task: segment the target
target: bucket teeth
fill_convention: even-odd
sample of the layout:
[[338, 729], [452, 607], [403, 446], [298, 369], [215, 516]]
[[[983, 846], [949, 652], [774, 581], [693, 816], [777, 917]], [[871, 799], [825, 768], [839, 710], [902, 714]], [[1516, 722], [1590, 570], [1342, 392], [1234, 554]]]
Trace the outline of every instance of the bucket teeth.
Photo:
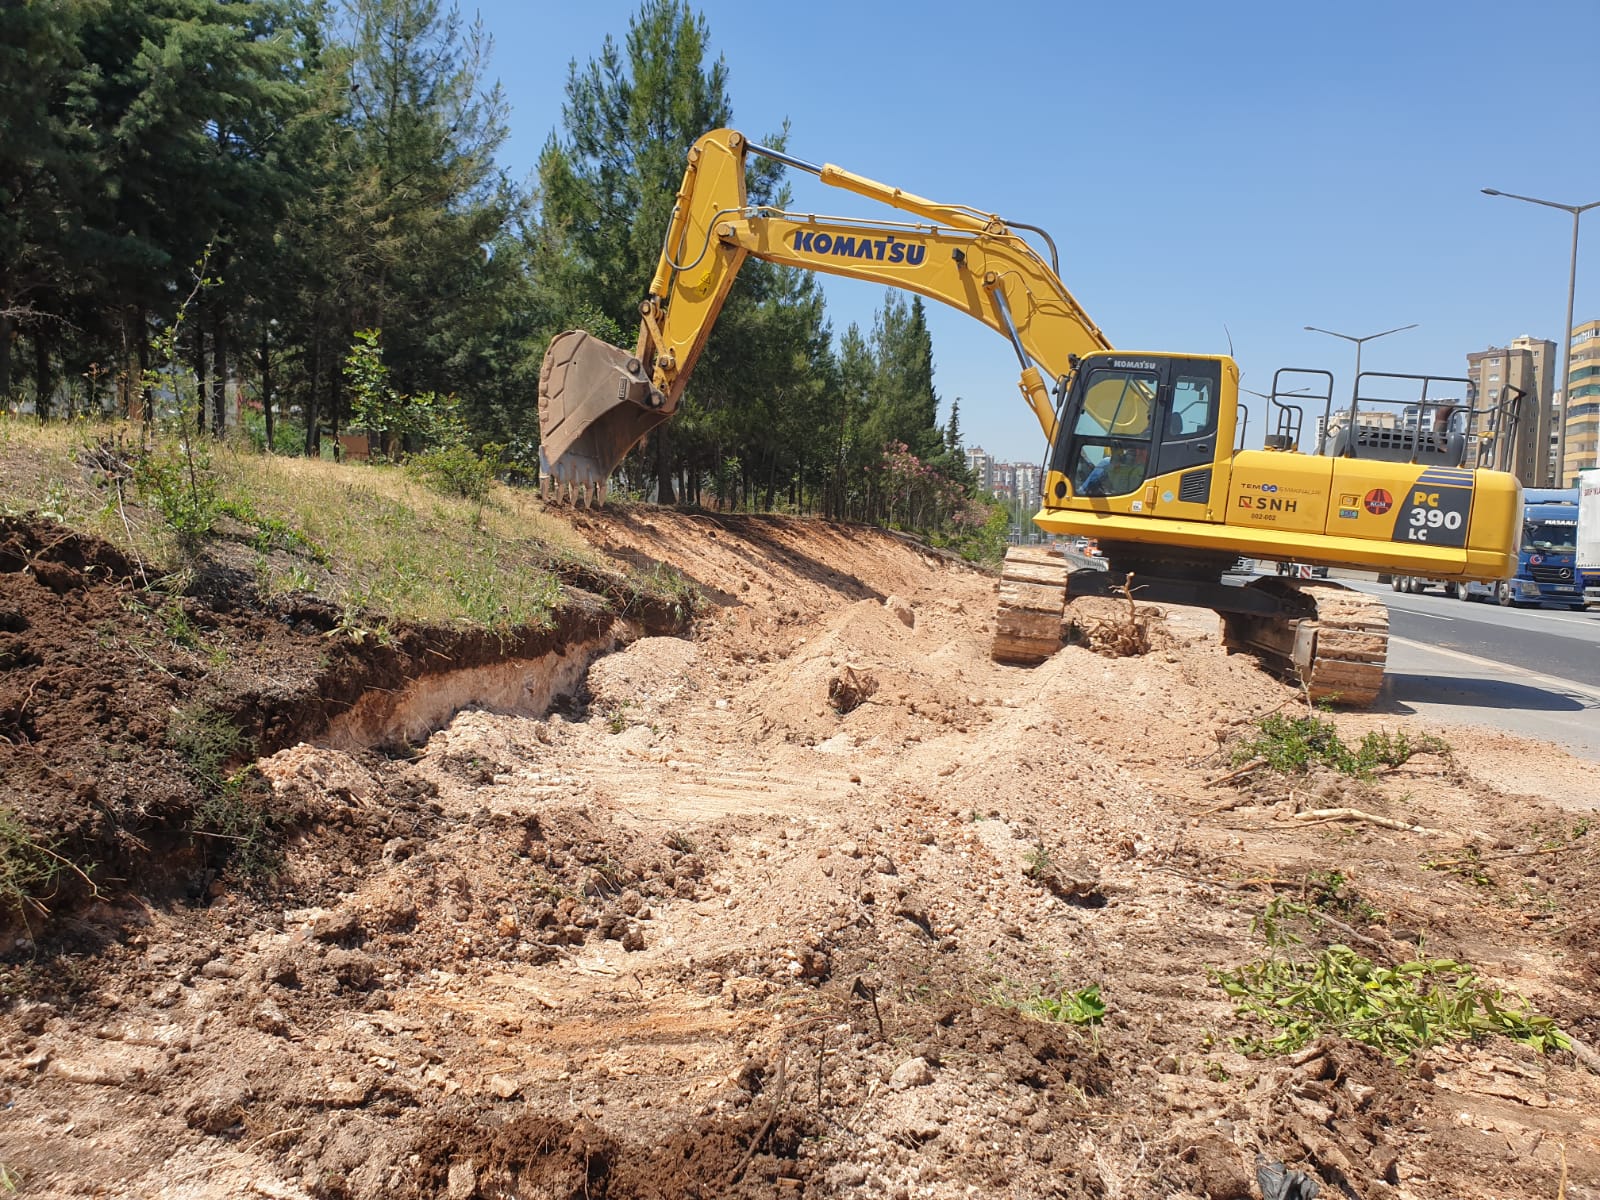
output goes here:
[[541, 449], [540, 457], [539, 496], [546, 503], [579, 507], [596, 508], [605, 505], [609, 492], [609, 480], [584, 469], [581, 463], [575, 471], [570, 463], [552, 467]]

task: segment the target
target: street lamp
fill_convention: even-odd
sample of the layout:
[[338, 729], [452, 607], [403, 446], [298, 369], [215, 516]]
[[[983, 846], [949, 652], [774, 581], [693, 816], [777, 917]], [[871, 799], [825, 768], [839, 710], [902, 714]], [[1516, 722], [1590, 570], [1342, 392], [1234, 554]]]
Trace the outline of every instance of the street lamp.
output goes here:
[[1600, 200], [1583, 205], [1566, 205], [1546, 200], [1483, 188], [1483, 194], [1514, 199], [1558, 209], [1573, 214], [1573, 228], [1566, 316], [1564, 362], [1561, 376], [1563, 397], [1562, 414], [1557, 428], [1556, 484], [1559, 488], [1565, 481], [1565, 436], [1567, 420], [1571, 410], [1571, 363], [1573, 314], [1579, 231], [1579, 220], [1583, 212], [1600, 206]]
[[1353, 456], [1356, 439], [1356, 429], [1361, 353], [1363, 343], [1395, 333], [1418, 327], [1417, 322], [1408, 325], [1369, 335], [1358, 337], [1307, 325], [1303, 327], [1306, 331], [1318, 332], [1355, 343], [1356, 347], [1355, 373], [1352, 384], [1352, 398], [1349, 419], [1349, 433], [1346, 450], [1346, 456]]

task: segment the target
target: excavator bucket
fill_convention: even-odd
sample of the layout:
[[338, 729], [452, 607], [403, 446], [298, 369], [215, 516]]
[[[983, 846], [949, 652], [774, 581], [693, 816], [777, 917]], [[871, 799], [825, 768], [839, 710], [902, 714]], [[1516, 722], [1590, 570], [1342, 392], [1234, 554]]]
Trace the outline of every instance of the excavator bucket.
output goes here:
[[653, 385], [638, 358], [583, 331], [566, 331], [554, 337], [543, 359], [539, 387], [541, 490], [548, 497], [586, 501], [604, 499], [607, 481], [624, 456], [654, 428], [670, 416], [663, 393]]

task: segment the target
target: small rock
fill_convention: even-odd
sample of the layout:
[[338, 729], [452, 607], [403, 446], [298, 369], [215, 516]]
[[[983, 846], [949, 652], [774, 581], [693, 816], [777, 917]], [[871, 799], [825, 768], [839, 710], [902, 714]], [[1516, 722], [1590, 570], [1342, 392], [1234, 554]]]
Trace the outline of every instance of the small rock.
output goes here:
[[915, 624], [915, 615], [909, 604], [901, 598], [895, 595], [889, 595], [884, 601], [884, 606], [891, 612], [907, 627], [912, 628]]
[[908, 1060], [895, 1069], [889, 1080], [889, 1085], [893, 1090], [901, 1091], [914, 1087], [926, 1085], [933, 1081], [933, 1074], [926, 1060], [919, 1056]]
[[504, 1076], [496, 1074], [489, 1078], [488, 1083], [489, 1090], [496, 1096], [503, 1100], [509, 1100], [516, 1096], [521, 1090], [521, 1083]]
[[867, 1168], [859, 1163], [847, 1162], [839, 1164], [829, 1172], [830, 1182], [839, 1187], [858, 1187], [866, 1183], [869, 1174]]
[[312, 922], [311, 935], [314, 940], [326, 943], [334, 943], [355, 940], [362, 932], [360, 921], [356, 913], [346, 908], [318, 915]]
[[264, 1001], [251, 1012], [251, 1022], [257, 1029], [275, 1036], [284, 1037], [290, 1033], [290, 1025], [288, 1019], [279, 1007], [271, 1001]]
[[447, 1176], [447, 1200], [470, 1200], [477, 1193], [477, 1183], [474, 1163], [470, 1160], [457, 1160], [450, 1165]]
[[637, 925], [630, 925], [621, 938], [622, 948], [626, 951], [642, 951], [646, 945], [644, 935]]
[[1195, 1163], [1201, 1192], [1217, 1200], [1245, 1200], [1255, 1195], [1253, 1177], [1243, 1153], [1235, 1146], [1218, 1135], [1213, 1134], [1201, 1138], [1185, 1156]]
[[337, 1079], [328, 1081], [326, 1087], [326, 1103], [331, 1107], [356, 1107], [365, 1103], [371, 1093], [371, 1087], [367, 1082], [358, 1080]]

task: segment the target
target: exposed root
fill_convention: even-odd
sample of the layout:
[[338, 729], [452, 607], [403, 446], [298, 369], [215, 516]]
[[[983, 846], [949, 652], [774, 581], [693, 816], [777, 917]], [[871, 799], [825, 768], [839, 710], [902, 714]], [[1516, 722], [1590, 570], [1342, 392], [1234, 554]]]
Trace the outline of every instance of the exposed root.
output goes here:
[[1127, 602], [1127, 614], [1103, 616], [1086, 616], [1075, 623], [1081, 643], [1095, 652], [1110, 657], [1136, 657], [1148, 653], [1151, 647], [1150, 629], [1152, 621], [1160, 617], [1158, 610], [1147, 608], [1141, 611], [1132, 598], [1133, 573], [1129, 573], [1120, 589]]

